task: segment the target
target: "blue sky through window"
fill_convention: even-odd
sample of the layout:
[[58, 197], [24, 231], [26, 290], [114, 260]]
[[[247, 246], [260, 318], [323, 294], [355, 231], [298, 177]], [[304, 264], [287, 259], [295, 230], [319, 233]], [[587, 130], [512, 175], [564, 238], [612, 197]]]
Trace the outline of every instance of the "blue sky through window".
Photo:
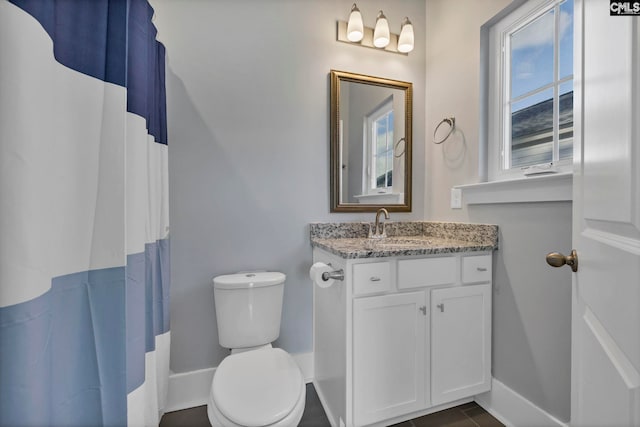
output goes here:
[[522, 24], [514, 31], [508, 35], [510, 49], [507, 56], [510, 68], [510, 92], [508, 102], [509, 108], [505, 111], [510, 117], [510, 153], [505, 162], [505, 168], [517, 168], [571, 158], [572, 149], [573, 101], [573, 0], [567, 0], [552, 4], [550, 8]]
[[[532, 22], [512, 34], [511, 39], [511, 99], [518, 97], [552, 82], [554, 77], [553, 67], [554, 59], [554, 44], [555, 10], [551, 9]], [[573, 74], [573, 0], [567, 0], [560, 5], [559, 30], [559, 67], [560, 79]]]

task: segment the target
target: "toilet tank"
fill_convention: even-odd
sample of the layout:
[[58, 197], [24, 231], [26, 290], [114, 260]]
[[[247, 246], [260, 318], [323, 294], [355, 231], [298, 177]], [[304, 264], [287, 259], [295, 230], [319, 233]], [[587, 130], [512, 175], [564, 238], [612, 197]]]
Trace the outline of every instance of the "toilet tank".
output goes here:
[[277, 272], [256, 272], [254, 273], [242, 273], [218, 276], [213, 279], [215, 306], [219, 340], [221, 346], [232, 349], [252, 347], [268, 344], [278, 339], [280, 328], [285, 274]]

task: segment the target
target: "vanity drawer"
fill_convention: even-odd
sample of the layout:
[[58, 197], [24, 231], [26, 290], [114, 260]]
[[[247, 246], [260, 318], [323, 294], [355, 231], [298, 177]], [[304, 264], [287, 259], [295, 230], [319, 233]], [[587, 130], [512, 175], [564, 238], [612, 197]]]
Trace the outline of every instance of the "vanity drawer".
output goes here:
[[434, 286], [450, 284], [455, 283], [457, 279], [457, 261], [455, 256], [442, 257], [402, 260], [398, 261], [398, 289]]
[[467, 256], [462, 256], [462, 283], [488, 282], [492, 280], [492, 255], [486, 254], [487, 255]]
[[353, 265], [353, 284], [354, 294], [358, 295], [374, 293], [387, 291], [391, 289], [391, 267], [390, 262], [386, 261], [384, 262], [366, 263]]

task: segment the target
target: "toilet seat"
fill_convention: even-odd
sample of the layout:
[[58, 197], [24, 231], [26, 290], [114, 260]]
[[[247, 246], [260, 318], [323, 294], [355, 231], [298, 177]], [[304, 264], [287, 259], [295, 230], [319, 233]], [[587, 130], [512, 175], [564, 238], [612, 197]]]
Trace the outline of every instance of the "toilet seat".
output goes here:
[[[303, 389], [303, 393], [300, 397], [298, 402], [290, 414], [281, 420], [273, 424], [263, 427], [289, 427], [296, 426], [299, 424], [304, 412], [306, 396], [306, 390]], [[208, 418], [212, 427], [245, 427], [238, 424], [234, 423], [221, 414], [210, 398], [207, 408], [207, 412]]]
[[305, 385], [299, 367], [289, 354], [279, 348], [268, 348], [233, 354], [225, 358], [216, 369], [212, 385], [210, 405], [214, 406], [215, 411], [233, 424], [248, 427], [254, 427], [276, 425], [293, 415], [297, 416], [297, 410], [301, 408], [300, 417], [304, 406]]

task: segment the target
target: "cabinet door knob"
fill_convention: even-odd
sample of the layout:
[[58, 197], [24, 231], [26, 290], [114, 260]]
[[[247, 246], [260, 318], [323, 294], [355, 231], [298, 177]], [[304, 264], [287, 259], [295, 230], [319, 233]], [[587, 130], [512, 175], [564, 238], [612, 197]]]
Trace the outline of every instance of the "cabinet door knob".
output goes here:
[[426, 316], [426, 310], [427, 310], [426, 306], [421, 306], [420, 308], [419, 306], [419, 310], [423, 313], [422, 314]]
[[444, 312], [444, 305], [442, 302], [441, 304], [437, 304], [436, 307], [440, 309], [441, 312]]
[[372, 276], [371, 278], [370, 276], [370, 281], [372, 282], [376, 282], [381, 281], [381, 278], [376, 276]]

